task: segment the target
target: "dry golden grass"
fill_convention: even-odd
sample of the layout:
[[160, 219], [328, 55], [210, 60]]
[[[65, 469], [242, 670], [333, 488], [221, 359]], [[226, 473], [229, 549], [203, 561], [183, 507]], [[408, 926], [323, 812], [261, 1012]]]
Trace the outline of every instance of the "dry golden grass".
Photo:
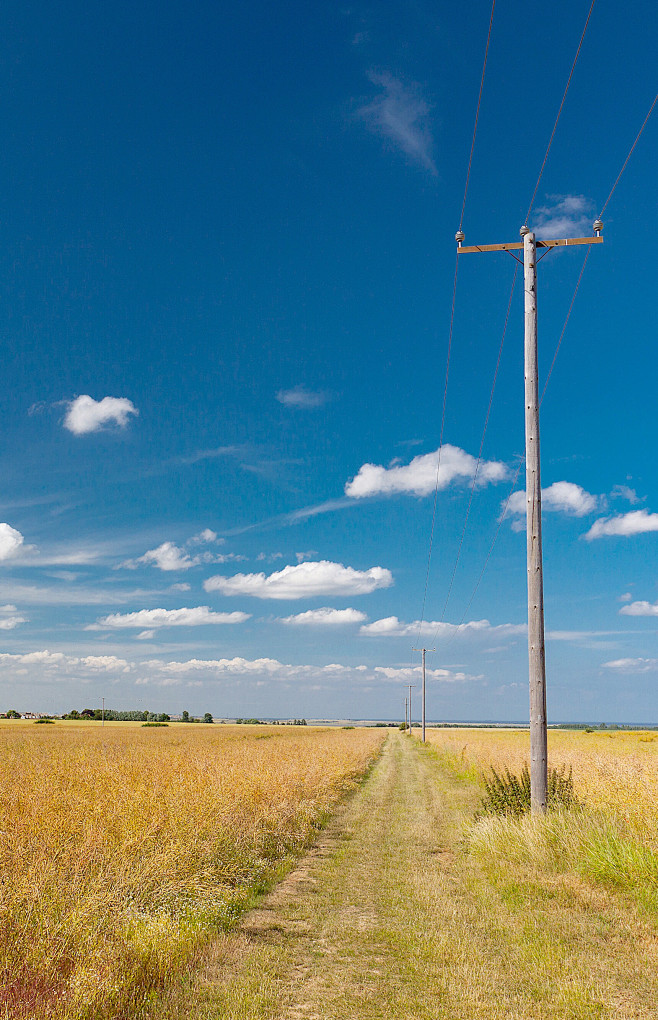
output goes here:
[[[620, 890], [653, 915], [658, 914], [658, 741], [652, 732], [592, 731], [548, 731], [549, 765], [572, 768], [575, 794], [581, 805], [581, 810], [552, 812], [540, 819], [487, 818], [465, 829], [466, 844], [484, 863], [575, 872], [589, 880]], [[506, 766], [516, 773], [529, 756], [529, 736], [528, 731], [449, 729], [430, 731], [430, 743], [438, 750], [442, 760], [453, 771], [474, 779], [492, 766], [498, 771]]]
[[137, 724], [59, 724], [41, 727], [13, 722], [0, 725], [0, 863], [2, 867], [0, 945], [2, 949], [0, 1007], [6, 1017], [100, 1018], [137, 1016], [153, 992], [179, 971], [213, 933], [226, 927], [286, 857], [302, 849], [337, 800], [359, 779], [375, 756], [385, 734], [375, 730], [173, 725], [166, 729], [143, 729]]
[[[592, 731], [548, 730], [549, 765], [572, 768], [576, 796], [591, 808], [599, 809], [658, 852], [658, 741], [656, 733], [632, 731]], [[505, 766], [516, 772], [529, 758], [529, 732], [519, 730], [465, 729], [440, 729], [427, 731], [428, 741], [443, 752], [459, 767], [486, 770], [492, 766], [498, 770]]]

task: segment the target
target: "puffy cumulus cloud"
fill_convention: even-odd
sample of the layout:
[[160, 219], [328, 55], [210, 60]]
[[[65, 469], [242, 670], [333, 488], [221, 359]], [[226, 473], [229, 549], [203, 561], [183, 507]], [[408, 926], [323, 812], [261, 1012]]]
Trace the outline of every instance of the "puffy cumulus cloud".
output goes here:
[[217, 533], [207, 527], [200, 532], [188, 540], [188, 544], [203, 544], [218, 543], [222, 544], [225, 540], [218, 537]]
[[[600, 497], [589, 493], [577, 484], [565, 481], [559, 481], [542, 490], [541, 496], [542, 502], [542, 510], [548, 512], [561, 512], [572, 516], [581, 517], [600, 509], [603, 501]], [[526, 493], [522, 490], [516, 490], [511, 496], [507, 505], [507, 514], [511, 516], [517, 515], [525, 517], [526, 511]], [[524, 526], [521, 522], [517, 522], [520, 528]]]
[[[352, 688], [356, 685], [375, 688], [383, 683], [418, 682], [421, 672], [420, 666], [405, 669], [386, 666], [347, 665], [335, 662], [324, 665], [287, 663], [265, 657], [252, 660], [237, 656], [232, 658], [172, 660], [154, 658], [141, 661], [132, 661], [109, 655], [79, 657], [46, 650], [22, 654], [0, 653], [0, 679], [49, 683], [75, 681], [92, 684], [102, 678], [103, 683], [118, 683], [131, 686], [223, 686], [252, 688], [273, 685], [302, 690], [331, 690]], [[445, 669], [428, 669], [429, 679], [447, 682], [482, 679], [462, 672]]]
[[81, 657], [69, 655], [62, 652], [51, 652], [47, 649], [28, 653], [0, 653], [0, 677], [4, 676], [8, 679], [27, 678], [32, 681], [53, 682], [65, 682], [73, 680], [92, 682], [102, 673], [106, 679], [114, 680], [125, 679], [134, 667], [124, 659], [111, 655], [94, 656], [90, 655]]
[[406, 83], [387, 72], [370, 72], [369, 77], [373, 85], [380, 90], [378, 96], [356, 109], [357, 117], [363, 121], [371, 131], [383, 137], [412, 160], [433, 174], [437, 172], [433, 157], [433, 140], [429, 122], [431, 108], [424, 98], [418, 85], [414, 83]]
[[80, 395], [68, 404], [67, 412], [63, 423], [65, 428], [77, 436], [101, 430], [112, 425], [122, 428], [126, 427], [130, 415], [138, 415], [139, 411], [129, 399], [106, 396], [98, 402], [88, 395]]
[[200, 562], [197, 557], [192, 558], [183, 550], [170, 541], [166, 541], [156, 548], [148, 551], [136, 559], [126, 561], [120, 565], [135, 570], [139, 564], [152, 565], [163, 571], [173, 571], [186, 570]]
[[207, 592], [218, 591], [225, 595], [246, 595], [263, 599], [286, 600], [322, 596], [343, 596], [368, 594], [377, 589], [389, 587], [394, 583], [390, 570], [378, 566], [362, 571], [330, 561], [302, 562], [294, 567], [290, 565], [268, 576], [263, 573], [239, 574], [228, 577], [218, 575], [205, 580], [204, 587]]
[[508, 468], [503, 463], [492, 461], [481, 461], [479, 466], [476, 458], [455, 446], [445, 443], [439, 450], [414, 457], [408, 465], [394, 463], [388, 467], [367, 463], [362, 466], [356, 476], [345, 485], [346, 496], [356, 499], [378, 495], [389, 495], [397, 493], [407, 493], [422, 497], [432, 493], [437, 485], [437, 464], [438, 468], [438, 487], [441, 491], [452, 484], [473, 479], [477, 471], [477, 486], [500, 482], [508, 477]]
[[325, 392], [308, 390], [302, 386], [298, 386], [289, 390], [279, 390], [276, 395], [276, 399], [285, 406], [303, 409], [315, 409], [324, 405], [328, 401], [328, 396]]
[[[231, 553], [224, 554], [207, 551], [191, 556], [184, 550], [171, 541], [166, 541], [156, 548], [148, 551], [138, 558], [124, 561], [118, 566], [129, 569], [136, 569], [141, 565], [152, 565], [163, 571], [180, 571], [189, 569], [201, 563], [221, 563], [245, 560], [244, 556]], [[215, 541], [216, 539], [202, 539], [197, 535], [186, 544], [198, 544], [208, 541]]]
[[0, 561], [6, 560], [11, 558], [17, 554], [24, 541], [23, 535], [17, 530], [6, 523], [0, 523]]
[[169, 610], [160, 608], [133, 612], [124, 614], [115, 613], [99, 619], [96, 624], [88, 625], [85, 630], [129, 628], [148, 629], [177, 626], [196, 626], [212, 624], [232, 624], [244, 622], [250, 618], [249, 614], [242, 612], [220, 613], [214, 612], [207, 606]]
[[621, 607], [619, 611], [621, 615], [649, 617], [652, 616], [658, 616], [658, 603], [651, 603], [647, 601], [636, 601]]
[[430, 621], [403, 623], [396, 615], [378, 620], [360, 627], [360, 633], [367, 636], [378, 637], [432, 638], [436, 636], [440, 639], [455, 636], [463, 637], [480, 635], [493, 636], [516, 636], [527, 632], [527, 624], [505, 624], [492, 626], [488, 620], [472, 621], [460, 625], [444, 622]]
[[633, 674], [652, 672], [658, 670], [658, 659], [652, 658], [622, 658], [602, 663], [603, 667], [612, 670], [622, 673]]
[[11, 604], [0, 606], [0, 630], [9, 630], [14, 629], [21, 624], [27, 622], [26, 618], [18, 614], [16, 606]]
[[597, 520], [585, 535], [585, 539], [589, 541], [603, 537], [612, 536], [618, 536], [627, 537], [640, 534], [658, 531], [658, 513], [651, 513], [643, 509], [623, 514]]
[[362, 623], [368, 618], [364, 613], [352, 608], [341, 609], [325, 608], [315, 609], [283, 618], [278, 621], [287, 625], [316, 626], [340, 626], [350, 624]]
[[565, 195], [556, 194], [547, 196], [548, 204], [535, 210], [533, 228], [539, 238], [560, 238], [583, 235], [590, 236], [592, 228], [592, 222], [596, 212], [594, 203], [583, 195]]

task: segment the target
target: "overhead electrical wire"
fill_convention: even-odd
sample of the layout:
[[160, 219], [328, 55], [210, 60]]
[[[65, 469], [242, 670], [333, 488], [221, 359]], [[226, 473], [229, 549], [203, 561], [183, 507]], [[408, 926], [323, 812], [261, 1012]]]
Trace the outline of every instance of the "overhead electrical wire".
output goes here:
[[[448, 638], [447, 643], [452, 641], [463, 625], [485, 573], [492, 555], [503, 522], [506, 518], [510, 502], [518, 480], [524, 461], [520, 460], [516, 470], [483, 565], [463, 614], [458, 624]], [[547, 376], [545, 381], [540, 400], [540, 407], [543, 402], [547, 389], [562, 343], [574, 305], [591, 249], [588, 247], [580, 270]], [[628, 153], [602, 208], [598, 218], [601, 219], [608, 205], [655, 107], [658, 100], [658, 95], [656, 95]]]
[[[456, 253], [451, 306], [443, 401], [437, 460], [437, 466], [426, 575], [421, 615], [419, 620], [418, 637], [419, 639], [424, 618], [428, 589], [438, 497], [441, 454], [443, 444], [451, 352], [454, 322], [458, 269], [459, 259]], [[490, 16], [474, 124], [474, 128], [469, 156], [459, 228], [461, 230], [462, 226], [469, 184], [480, 110], [496, 0], [492, 0]]]
[[539, 173], [524, 222], [527, 223], [531, 213], [540, 183], [546, 164], [568, 92], [574, 72], [588, 27], [592, 12], [596, 0], [592, 0], [574, 59], [571, 68], [560, 104]]

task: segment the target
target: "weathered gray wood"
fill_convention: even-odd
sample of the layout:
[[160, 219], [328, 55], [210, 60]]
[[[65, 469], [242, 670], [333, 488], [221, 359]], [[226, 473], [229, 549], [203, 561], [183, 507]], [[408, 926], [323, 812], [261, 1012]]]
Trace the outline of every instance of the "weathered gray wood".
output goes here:
[[536, 244], [534, 232], [527, 232], [524, 237], [524, 327], [526, 466], [528, 626], [530, 709], [531, 779], [531, 811], [533, 815], [545, 813], [547, 804], [547, 736], [543, 589], [540, 453], [537, 345], [537, 301]]
[[424, 647], [422, 650], [422, 742], [425, 743], [425, 715], [426, 693], [426, 671], [425, 667], [426, 659], [426, 650]]
[[[523, 242], [506, 243], [468, 246], [460, 245], [457, 250], [458, 254], [478, 252], [487, 252], [520, 250], [524, 247]], [[597, 236], [592, 237], [585, 237], [562, 239], [536, 241], [536, 248], [553, 248], [553, 247], [603, 243], [603, 237]]]

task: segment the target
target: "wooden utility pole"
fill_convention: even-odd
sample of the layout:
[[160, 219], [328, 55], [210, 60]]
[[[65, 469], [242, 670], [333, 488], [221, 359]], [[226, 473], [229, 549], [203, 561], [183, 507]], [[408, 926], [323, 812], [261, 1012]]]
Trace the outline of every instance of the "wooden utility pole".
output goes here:
[[539, 417], [537, 338], [537, 249], [565, 246], [603, 243], [600, 232], [604, 225], [598, 220], [592, 225], [596, 236], [556, 240], [536, 241], [535, 234], [524, 225], [521, 229], [522, 242], [463, 247], [464, 233], [457, 231], [458, 254], [470, 252], [512, 251], [523, 249], [524, 283], [524, 332], [527, 545], [528, 629], [529, 666], [531, 774], [531, 813], [537, 815], [546, 812], [548, 777], [543, 582]]
[[409, 698], [405, 697], [405, 724], [404, 731], [406, 735], [408, 724], [408, 699]]
[[422, 721], [422, 742], [425, 743], [426, 717], [426, 651], [435, 651], [435, 649], [428, 649], [424, 648], [420, 649], [414, 648], [413, 651], [422, 651], [422, 711], [421, 715]]
[[407, 685], [409, 692], [408, 696], [409, 716], [409, 734], [411, 737], [412, 731], [412, 696], [411, 691], [416, 685], [409, 684]]

